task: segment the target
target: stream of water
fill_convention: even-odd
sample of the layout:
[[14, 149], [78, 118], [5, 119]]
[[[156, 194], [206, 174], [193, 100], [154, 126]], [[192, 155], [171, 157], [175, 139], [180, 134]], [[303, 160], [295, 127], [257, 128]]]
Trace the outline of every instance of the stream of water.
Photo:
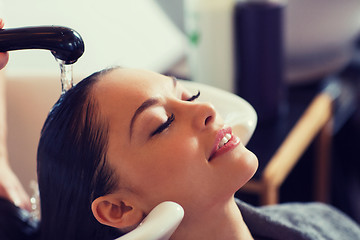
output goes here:
[[73, 64], [65, 64], [64, 61], [58, 59], [61, 71], [61, 79], [62, 93], [64, 93], [68, 90], [73, 87]]

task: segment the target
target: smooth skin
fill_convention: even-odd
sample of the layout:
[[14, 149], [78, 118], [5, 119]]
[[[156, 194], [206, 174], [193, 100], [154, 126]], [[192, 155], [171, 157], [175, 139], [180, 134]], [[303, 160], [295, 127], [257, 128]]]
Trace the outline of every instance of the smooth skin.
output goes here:
[[[185, 217], [171, 239], [207, 239], [211, 240], [252, 239], [251, 235], [234, 200], [234, 193], [251, 178], [257, 169], [258, 163], [256, 156], [245, 148], [240, 141], [228, 151], [209, 160], [218, 131], [225, 128], [223, 120], [211, 104], [190, 99], [197, 93], [190, 93], [172, 78], [148, 71], [129, 69], [116, 69], [106, 74], [94, 87], [92, 94], [98, 102], [101, 114], [109, 123], [109, 137], [108, 160], [119, 178], [118, 191], [98, 198], [92, 204], [93, 214], [100, 223], [126, 230], [132, 230], [158, 204], [166, 200], [178, 202], [184, 208]], [[141, 111], [137, 110], [145, 101], [149, 105]], [[166, 125], [169, 120], [173, 119], [170, 124]]]

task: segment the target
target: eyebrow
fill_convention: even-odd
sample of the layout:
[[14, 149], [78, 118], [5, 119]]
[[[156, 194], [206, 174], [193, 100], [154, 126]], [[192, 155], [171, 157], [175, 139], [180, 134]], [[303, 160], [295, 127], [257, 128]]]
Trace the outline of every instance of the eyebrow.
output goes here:
[[[155, 105], [159, 103], [159, 99], [155, 98], [149, 98], [140, 105], [136, 110], [131, 120], [130, 125], [130, 139], [131, 139], [133, 128], [134, 123], [137, 117], [143, 112], [150, 107]], [[177, 82], [177, 78], [172, 76], [169, 78], [171, 78], [173, 83], [173, 87], [176, 88]]]
[[133, 116], [130, 123], [130, 138], [131, 140], [133, 125], [137, 117], [144, 111], [150, 107], [157, 104], [159, 101], [159, 100], [155, 98], [152, 98], [148, 99], [139, 106], [141, 107], [138, 107]]

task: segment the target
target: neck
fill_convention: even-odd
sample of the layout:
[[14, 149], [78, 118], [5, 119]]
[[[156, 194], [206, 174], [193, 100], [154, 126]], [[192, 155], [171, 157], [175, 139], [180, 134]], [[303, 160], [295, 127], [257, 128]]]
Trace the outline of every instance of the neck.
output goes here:
[[195, 211], [197, 214], [187, 214], [185, 210], [185, 216], [182, 222], [171, 238], [171, 240], [189, 240], [196, 239], [219, 240], [246, 240], [253, 239], [248, 228], [243, 219], [240, 211], [235, 202], [234, 197], [222, 204], [218, 204], [203, 210]]

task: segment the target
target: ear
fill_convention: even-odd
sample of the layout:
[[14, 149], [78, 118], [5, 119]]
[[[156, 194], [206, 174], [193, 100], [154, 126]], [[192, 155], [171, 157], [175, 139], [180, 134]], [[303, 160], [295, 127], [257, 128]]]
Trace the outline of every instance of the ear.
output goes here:
[[99, 197], [93, 201], [91, 207], [93, 214], [97, 221], [105, 225], [111, 226], [120, 229], [128, 231], [134, 228], [142, 221], [144, 214], [142, 210], [136, 207], [131, 203], [127, 201], [122, 200], [120, 196], [116, 194], [110, 194], [103, 196]]

